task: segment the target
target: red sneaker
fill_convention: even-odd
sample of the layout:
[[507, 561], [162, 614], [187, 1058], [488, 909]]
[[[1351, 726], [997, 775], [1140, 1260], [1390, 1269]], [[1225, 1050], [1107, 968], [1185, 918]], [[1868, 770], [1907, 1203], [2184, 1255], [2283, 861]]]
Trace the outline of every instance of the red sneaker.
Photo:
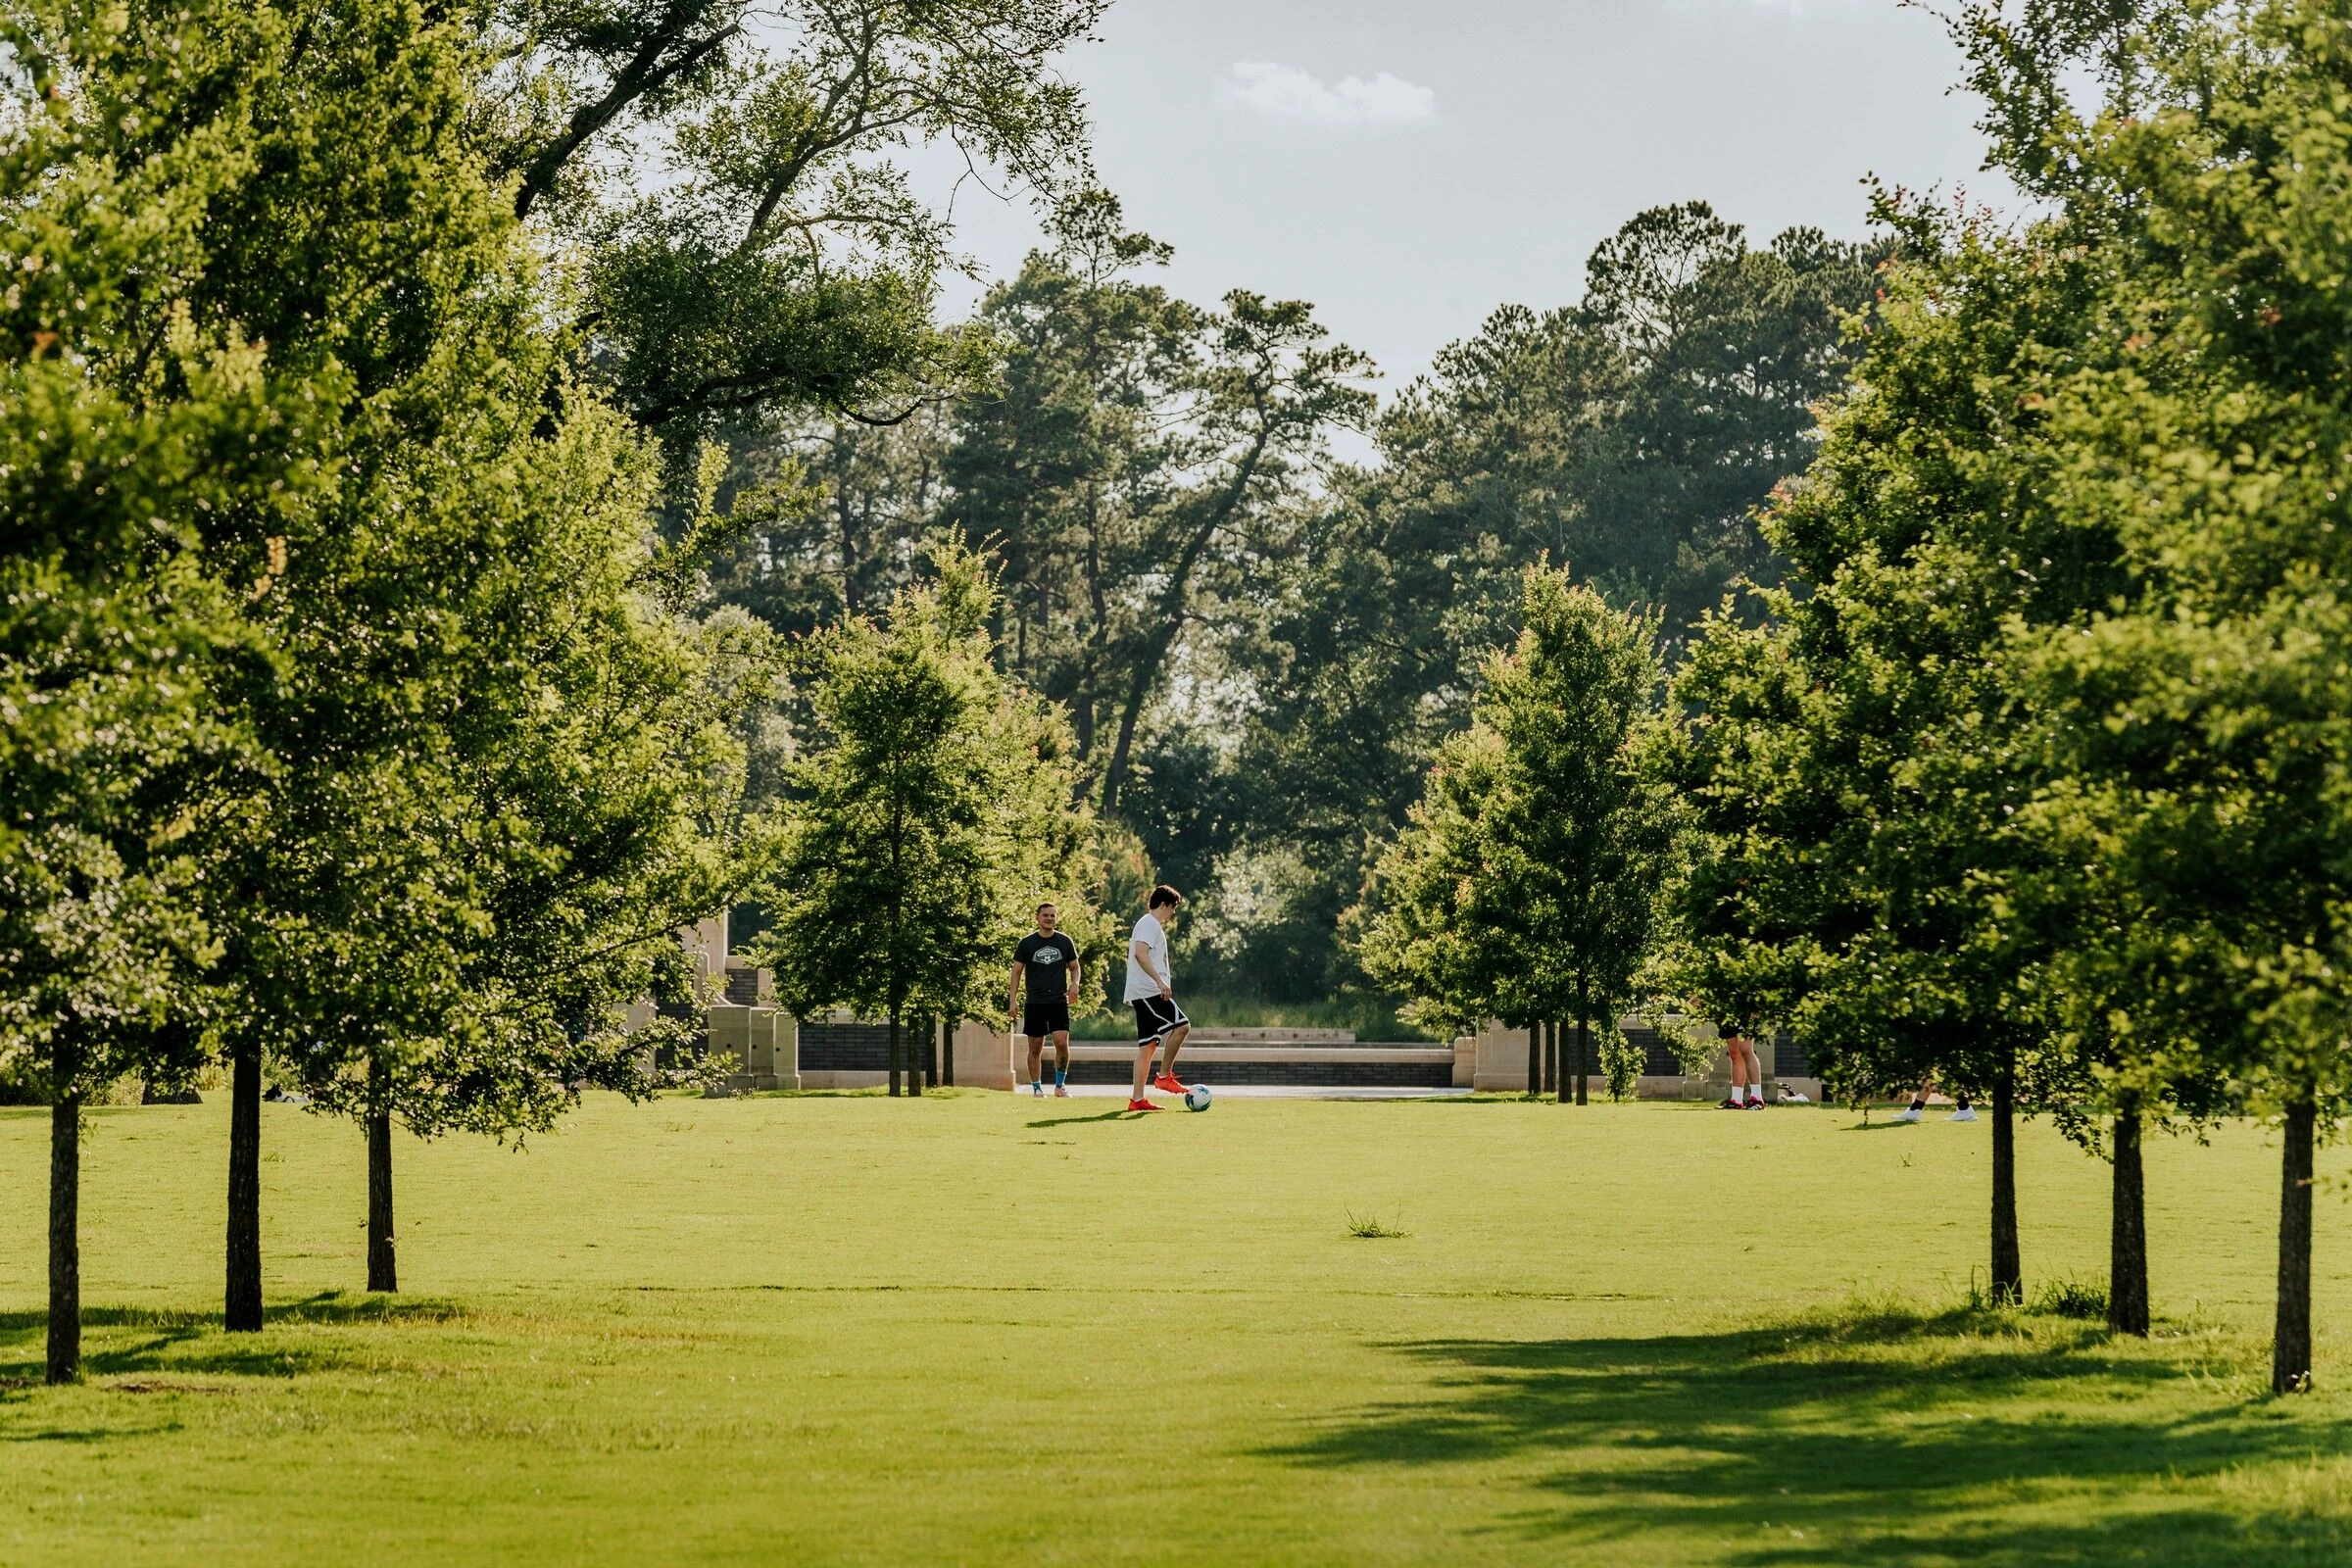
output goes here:
[[1155, 1111], [1161, 1108], [1148, 1100], [1140, 1099], [1129, 1101], [1126, 1108], [1130, 1111]]
[[1181, 1097], [1187, 1093], [1188, 1087], [1177, 1079], [1172, 1073], [1163, 1072], [1153, 1079], [1151, 1087], [1163, 1093]]

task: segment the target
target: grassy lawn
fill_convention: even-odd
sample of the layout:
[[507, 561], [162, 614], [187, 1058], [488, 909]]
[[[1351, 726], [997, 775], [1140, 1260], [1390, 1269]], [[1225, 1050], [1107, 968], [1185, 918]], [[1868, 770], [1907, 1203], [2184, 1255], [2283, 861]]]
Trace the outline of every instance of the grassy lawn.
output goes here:
[[[2279, 1401], [2264, 1393], [2276, 1164], [2258, 1130], [2149, 1152], [2159, 1338], [2142, 1347], [2053, 1314], [1971, 1314], [1960, 1305], [1982, 1255], [1988, 1127], [1871, 1127], [1842, 1111], [1225, 1101], [1209, 1115], [1106, 1120], [1107, 1104], [963, 1093], [900, 1103], [867, 1097], [599, 1102], [520, 1154], [469, 1140], [401, 1147], [404, 1298], [363, 1296], [361, 1137], [290, 1107], [265, 1106], [266, 1242], [274, 1323], [259, 1337], [217, 1332], [226, 1107], [100, 1110], [84, 1165], [91, 1383], [0, 1391], [0, 1563], [2343, 1563], [2352, 1546], [2352, 1218], [2332, 1191], [2321, 1203], [2318, 1394]], [[4, 1111], [0, 1133], [0, 1376], [38, 1376], [46, 1112]], [[2036, 1127], [2021, 1143], [2029, 1280], [2103, 1273], [2106, 1171]], [[1360, 1240], [1351, 1218], [1403, 1234]]]

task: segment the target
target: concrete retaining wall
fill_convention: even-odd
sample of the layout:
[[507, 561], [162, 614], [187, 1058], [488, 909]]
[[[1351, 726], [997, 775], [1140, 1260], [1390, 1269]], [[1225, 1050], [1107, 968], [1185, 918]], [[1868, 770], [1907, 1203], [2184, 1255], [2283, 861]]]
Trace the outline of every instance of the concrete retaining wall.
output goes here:
[[[1527, 1091], [1528, 1031], [1491, 1023], [1448, 1044], [1403, 1045], [1335, 1042], [1331, 1031], [1250, 1030], [1197, 1037], [1179, 1056], [1187, 1077], [1238, 1086], [1451, 1088], [1519, 1095]], [[803, 1023], [773, 1006], [718, 1004], [708, 1012], [711, 1048], [731, 1052], [743, 1066], [730, 1083], [737, 1089], [867, 1089], [887, 1083], [887, 1026], [840, 1015]], [[1025, 1052], [1013, 1037], [976, 1020], [963, 1020], [953, 1038], [953, 1082], [959, 1087], [1010, 1090], [1026, 1080]], [[1639, 1099], [1722, 1100], [1729, 1085], [1728, 1057], [1718, 1048], [1695, 1076], [1658, 1070], [1661, 1054], [1671, 1070], [1675, 1059], [1638, 1019], [1621, 1024], [1650, 1057], [1635, 1091]], [[1071, 1044], [1071, 1081], [1084, 1084], [1127, 1083], [1131, 1077], [1136, 1047], [1123, 1042], [1077, 1041]], [[1787, 1089], [1820, 1102], [1820, 1079], [1784, 1071], [1803, 1059], [1785, 1039], [1761, 1049], [1768, 1099]], [[1588, 1079], [1588, 1099], [1606, 1099], [1606, 1079], [1596, 1073]], [[1695, 1024], [1693, 1032], [1712, 1040], [1712, 1027]]]

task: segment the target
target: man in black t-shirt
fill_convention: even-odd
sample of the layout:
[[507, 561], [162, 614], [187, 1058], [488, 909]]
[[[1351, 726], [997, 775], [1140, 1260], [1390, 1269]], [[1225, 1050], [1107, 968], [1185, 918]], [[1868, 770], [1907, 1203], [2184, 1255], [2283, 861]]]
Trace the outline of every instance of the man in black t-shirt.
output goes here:
[[1065, 1098], [1071, 1005], [1077, 1001], [1081, 970], [1075, 943], [1057, 929], [1057, 906], [1050, 901], [1037, 906], [1035, 931], [1022, 939], [1014, 952], [1010, 979], [1010, 1009], [1015, 1016], [1016, 1032], [1027, 1038], [1027, 1064], [1033, 1096], [1044, 1096], [1041, 1068], [1044, 1040], [1051, 1034], [1055, 1048], [1055, 1098]]

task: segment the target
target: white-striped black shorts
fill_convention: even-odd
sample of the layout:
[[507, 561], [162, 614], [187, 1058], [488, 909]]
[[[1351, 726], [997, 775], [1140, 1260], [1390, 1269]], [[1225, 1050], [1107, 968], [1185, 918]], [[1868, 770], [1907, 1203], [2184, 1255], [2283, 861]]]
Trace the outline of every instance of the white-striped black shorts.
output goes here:
[[1139, 1045], [1158, 1040], [1181, 1025], [1189, 1023], [1189, 1018], [1171, 998], [1152, 997], [1134, 1000], [1132, 1004], [1137, 1021], [1137, 1037]]

